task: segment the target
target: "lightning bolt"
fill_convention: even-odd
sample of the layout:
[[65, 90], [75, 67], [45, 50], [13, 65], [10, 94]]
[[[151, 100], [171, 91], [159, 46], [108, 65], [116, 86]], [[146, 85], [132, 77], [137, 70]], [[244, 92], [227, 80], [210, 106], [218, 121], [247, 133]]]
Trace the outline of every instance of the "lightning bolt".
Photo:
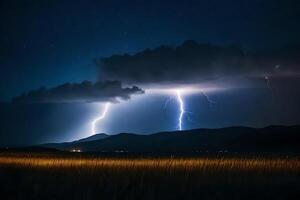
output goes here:
[[104, 105], [104, 109], [101, 115], [102, 116], [100, 116], [93, 120], [91, 126], [92, 124], [92, 133], [93, 135], [97, 133], [96, 126], [97, 122], [100, 120], [104, 119], [108, 110], [110, 106], [110, 103], [107, 103]]
[[273, 98], [274, 96], [274, 94], [273, 89], [270, 82], [270, 78], [267, 76], [265, 76], [265, 78], [267, 86], [271, 92], [272, 96]]
[[210, 99], [210, 97], [203, 91], [201, 91], [202, 94], [206, 99], [210, 106], [211, 105], [216, 103], [216, 102]]
[[192, 92], [196, 93], [197, 92], [201, 93], [208, 103], [210, 105], [216, 104], [216, 102], [209, 97], [204, 90], [200, 89], [195, 89], [193, 90], [189, 88], [183, 89], [185, 88], [179, 88], [175, 89], [170, 90], [175, 93], [175, 96], [172, 96], [166, 99], [164, 104], [163, 109], [164, 110], [166, 109], [169, 103], [172, 99], [176, 99], [177, 101], [178, 108], [179, 112], [179, 115], [177, 121], [177, 127], [180, 131], [184, 129], [183, 127], [184, 123], [184, 119], [186, 119], [191, 122], [194, 123], [196, 122], [192, 121], [190, 116], [194, 115], [193, 113], [187, 110], [185, 110], [185, 103], [183, 97], [182, 99], [183, 94], [188, 94], [186, 93]]
[[163, 110], [166, 110], [169, 103], [173, 98], [174, 97], [168, 97], [170, 98], [166, 99], [165, 104], [164, 102]]
[[183, 100], [181, 96], [181, 92], [180, 90], [176, 90], [178, 105], [179, 103], [180, 112], [178, 120], [178, 127], [181, 132], [182, 128], [182, 119], [185, 112], [184, 108], [184, 104]]

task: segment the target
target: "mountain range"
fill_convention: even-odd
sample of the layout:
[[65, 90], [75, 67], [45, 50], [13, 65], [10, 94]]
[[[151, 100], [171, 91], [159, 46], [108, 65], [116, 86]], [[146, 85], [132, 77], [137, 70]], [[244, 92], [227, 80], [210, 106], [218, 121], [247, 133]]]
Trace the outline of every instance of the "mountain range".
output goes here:
[[296, 126], [271, 126], [263, 128], [235, 127], [231, 127], [215, 129], [197, 129], [182, 131], [166, 132], [162, 132], [149, 135], [145, 135], [126, 133], [122, 133], [115, 135], [97, 134], [90, 137], [72, 142], [64, 143], [53, 143], [41, 145], [41, 147], [53, 148], [66, 151], [95, 152], [129, 152], [152, 153], [161, 153], [165, 152], [182, 153], [203, 153], [207, 152], [232, 153], [289, 153], [287, 154], [293, 153], [297, 154], [300, 153], [300, 125]]

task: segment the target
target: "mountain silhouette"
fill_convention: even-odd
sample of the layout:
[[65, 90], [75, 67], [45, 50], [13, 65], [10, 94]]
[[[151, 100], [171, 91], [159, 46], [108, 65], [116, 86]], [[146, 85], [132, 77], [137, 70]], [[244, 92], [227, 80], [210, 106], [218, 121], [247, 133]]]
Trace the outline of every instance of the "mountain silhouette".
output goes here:
[[271, 126], [263, 128], [233, 127], [214, 129], [198, 129], [182, 131], [168, 132], [162, 132], [149, 135], [142, 135], [127, 133], [122, 133], [115, 135], [108, 136], [106, 135], [97, 135], [80, 140], [68, 143], [48, 144], [42, 145], [43, 147], [54, 148], [61, 150], [70, 151], [77, 149], [83, 152], [136, 152], [159, 153], [163, 152], [186, 153], [204, 152], [243, 153], [300, 153], [300, 126]]
[[97, 134], [90, 136], [86, 138], [80, 139], [73, 142], [74, 143], [89, 142], [89, 141], [100, 140], [108, 137], [110, 136], [103, 133], [98, 133], [100, 134]]

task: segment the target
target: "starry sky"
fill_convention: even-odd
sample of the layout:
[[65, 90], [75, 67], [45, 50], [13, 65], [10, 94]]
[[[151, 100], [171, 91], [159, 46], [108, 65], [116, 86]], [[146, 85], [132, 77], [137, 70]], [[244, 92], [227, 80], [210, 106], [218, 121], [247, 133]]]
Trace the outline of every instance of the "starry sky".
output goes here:
[[[103, 0], [47, 1], [27, 0], [13, 1], [3, 0], [0, 4], [0, 91], [1, 145], [9, 145], [32, 144], [74, 140], [90, 135], [91, 121], [103, 111], [103, 102], [74, 102], [14, 104], [10, 101], [23, 93], [43, 87], [52, 88], [63, 84], [101, 81], [101, 71], [95, 61], [101, 58], [108, 58], [116, 54], [121, 55], [126, 54], [133, 55], [148, 49], [154, 49], [162, 45], [179, 46], [187, 40], [216, 45], [240, 45], [246, 53], [269, 52], [291, 46], [300, 45], [299, 37], [300, 3], [296, 0], [212, 0], [208, 1], [190, 0], [181, 1], [157, 0]], [[300, 123], [298, 114], [300, 110], [297, 86], [300, 86], [298, 76], [294, 76], [299, 68], [295, 60], [287, 78], [271, 79], [273, 91], [265, 84], [259, 87], [238, 88], [208, 93], [211, 103], [203, 93], [184, 95], [185, 109], [189, 112], [184, 118], [184, 129], [204, 127], [214, 128], [228, 126], [250, 126], [259, 127], [275, 124], [295, 124]], [[144, 134], [177, 129], [178, 103], [170, 94], [149, 94], [146, 89], [146, 94], [132, 95], [130, 99], [125, 98], [119, 103], [112, 105], [105, 119], [99, 124], [98, 131], [113, 134], [121, 132], [131, 132]], [[144, 84], [135, 83], [139, 88], [144, 89]], [[164, 102], [172, 97], [166, 108]], [[283, 66], [282, 62], [274, 65]]]

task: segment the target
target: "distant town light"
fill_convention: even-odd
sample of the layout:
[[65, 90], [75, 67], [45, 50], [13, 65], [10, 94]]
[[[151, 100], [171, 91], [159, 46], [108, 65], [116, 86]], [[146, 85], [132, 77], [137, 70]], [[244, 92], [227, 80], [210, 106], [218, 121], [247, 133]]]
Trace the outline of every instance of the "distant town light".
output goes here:
[[82, 151], [79, 149], [72, 149], [71, 152], [77, 152], [77, 153]]

